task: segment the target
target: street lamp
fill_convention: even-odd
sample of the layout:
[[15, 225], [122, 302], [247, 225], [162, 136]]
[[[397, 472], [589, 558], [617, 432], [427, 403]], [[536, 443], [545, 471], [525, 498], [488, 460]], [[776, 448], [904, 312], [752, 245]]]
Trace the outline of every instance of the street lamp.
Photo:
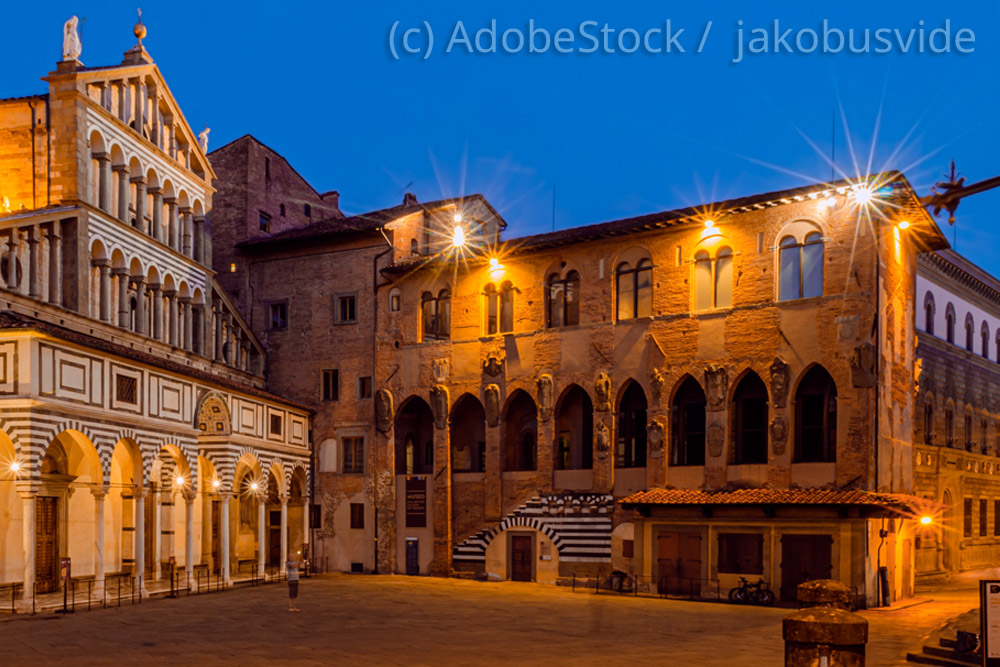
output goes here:
[[[463, 227], [458, 223], [453, 229], [452, 243], [453, 247], [458, 248], [464, 247], [466, 243], [466, 236]], [[460, 214], [456, 214], [456, 218], [461, 218]]]
[[932, 524], [933, 521], [931, 516], [925, 515], [920, 517], [920, 522], [921, 524], [926, 526]]

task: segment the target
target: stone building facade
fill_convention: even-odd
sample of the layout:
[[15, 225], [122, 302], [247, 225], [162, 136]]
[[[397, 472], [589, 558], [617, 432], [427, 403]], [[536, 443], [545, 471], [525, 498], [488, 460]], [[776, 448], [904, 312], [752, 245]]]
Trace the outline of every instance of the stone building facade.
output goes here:
[[301, 548], [308, 521], [309, 409], [269, 393], [264, 381], [264, 348], [214, 278], [207, 215], [211, 211], [214, 175], [203, 149], [141, 41], [145, 27], [135, 26], [139, 41], [115, 67], [87, 67], [70, 56], [46, 77], [48, 93], [0, 101], [0, 300], [0, 574], [0, 581], [18, 583], [24, 605], [37, 593], [56, 590], [60, 559], [70, 558], [73, 576], [93, 579], [98, 595], [110, 575], [135, 575], [142, 584], [167, 574], [163, 568], [171, 559], [193, 579], [198, 566], [216, 571], [228, 582], [240, 567], [245, 574], [281, 560], [289, 548]]
[[915, 492], [945, 507], [939, 521], [920, 529], [916, 552], [916, 571], [920, 580], [956, 576], [974, 577], [976, 572], [997, 567], [1000, 560], [1000, 393], [1000, 281], [951, 250], [945, 250], [920, 256], [916, 289], [919, 311], [917, 315], [919, 373], [915, 427]]

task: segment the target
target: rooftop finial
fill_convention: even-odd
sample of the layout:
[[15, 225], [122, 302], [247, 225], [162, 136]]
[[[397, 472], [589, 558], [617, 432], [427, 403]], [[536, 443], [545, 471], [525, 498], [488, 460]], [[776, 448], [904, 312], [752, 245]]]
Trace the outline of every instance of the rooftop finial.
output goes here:
[[147, 33], [146, 27], [144, 25], [141, 20], [141, 8], [137, 8], [138, 21], [134, 28], [134, 34], [138, 41], [138, 45], [141, 46], [142, 44], [142, 39], [146, 37]]

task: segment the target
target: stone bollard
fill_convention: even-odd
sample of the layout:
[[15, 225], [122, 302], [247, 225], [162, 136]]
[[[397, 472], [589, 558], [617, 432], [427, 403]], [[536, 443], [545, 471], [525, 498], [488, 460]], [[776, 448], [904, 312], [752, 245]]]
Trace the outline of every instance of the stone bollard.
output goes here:
[[785, 667], [863, 667], [865, 663], [865, 647], [868, 637], [868, 621], [849, 611], [850, 592], [847, 586], [835, 580], [814, 580], [798, 585], [798, 601], [806, 607], [786, 616], [783, 620], [783, 637], [785, 641]]

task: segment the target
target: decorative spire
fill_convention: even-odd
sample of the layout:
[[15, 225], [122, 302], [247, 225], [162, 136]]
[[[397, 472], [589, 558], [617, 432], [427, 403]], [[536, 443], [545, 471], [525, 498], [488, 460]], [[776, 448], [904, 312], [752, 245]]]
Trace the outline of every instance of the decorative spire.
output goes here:
[[138, 20], [137, 24], [134, 27], [133, 31], [138, 41], [138, 46], [142, 47], [142, 40], [147, 36], [147, 30], [141, 20], [141, 8], [137, 8]]

